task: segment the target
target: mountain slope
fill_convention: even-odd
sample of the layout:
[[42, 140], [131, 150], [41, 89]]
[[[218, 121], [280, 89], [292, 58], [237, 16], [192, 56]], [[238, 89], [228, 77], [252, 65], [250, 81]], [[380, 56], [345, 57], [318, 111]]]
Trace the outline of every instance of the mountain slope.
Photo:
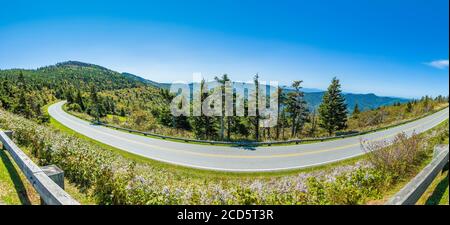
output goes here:
[[[374, 94], [363, 94], [343, 93], [346, 101], [347, 107], [350, 113], [352, 112], [357, 103], [359, 108], [361, 111], [371, 110], [369, 109], [375, 109], [382, 106], [392, 105], [396, 103], [404, 103], [409, 101], [408, 99], [391, 97], [381, 97]], [[315, 92], [313, 93], [305, 93], [305, 99], [308, 103], [310, 109], [316, 109], [320, 105], [323, 96], [325, 92]]]
[[29, 87], [39, 90], [44, 88], [53, 89], [67, 88], [69, 86], [83, 90], [87, 90], [90, 84], [95, 85], [98, 90], [109, 90], [127, 88], [131, 88], [146, 85], [146, 83], [142, 81], [142, 78], [127, 76], [121, 74], [103, 67], [91, 64], [73, 61], [69, 61], [50, 66], [42, 67], [35, 70], [14, 69], [8, 70], [0, 70], [0, 77], [2, 81], [16, 83], [19, 78], [19, 74], [23, 74], [23, 78]]
[[[378, 108], [378, 107], [392, 105], [396, 103], [405, 103], [409, 101], [409, 99], [394, 97], [386, 97], [378, 96], [372, 93], [368, 94], [363, 94], [343, 93], [346, 100], [347, 107], [349, 112], [352, 112], [356, 104], [358, 104], [360, 110], [365, 111]], [[322, 100], [323, 96], [325, 92], [318, 89], [312, 88], [305, 88], [301, 90], [305, 93], [305, 98], [311, 111], [318, 108]], [[165, 83], [158, 83], [153, 81], [149, 81], [157, 87], [169, 89], [171, 84]], [[293, 90], [293, 89], [286, 87], [282, 90], [287, 93]], [[211, 88], [212, 82], [209, 82], [207, 87]], [[192, 83], [189, 85], [192, 91]]]
[[[52, 90], [66, 89], [70, 86], [82, 90], [87, 91], [90, 84], [94, 84], [98, 90], [113, 90], [146, 86], [157, 88], [162, 88], [166, 89], [170, 88], [170, 84], [166, 83], [161, 83], [146, 79], [130, 73], [119, 73], [98, 65], [74, 61], [67, 61], [51, 66], [42, 67], [36, 70], [24, 70], [18, 69], [4, 70], [0, 70], [0, 77], [3, 82], [8, 82], [17, 83], [19, 73], [23, 73], [25, 79], [29, 85], [33, 87], [32, 89], [41, 90], [45, 88]], [[371, 94], [360, 94], [344, 93], [348, 107], [350, 113], [357, 103], [362, 111], [372, 109], [382, 106], [391, 105], [398, 102], [403, 103], [408, 101], [408, 99], [389, 97], [382, 97]], [[321, 103], [324, 92], [317, 89], [304, 89], [305, 97], [311, 110], [318, 107]], [[292, 89], [285, 88], [286, 93]]]

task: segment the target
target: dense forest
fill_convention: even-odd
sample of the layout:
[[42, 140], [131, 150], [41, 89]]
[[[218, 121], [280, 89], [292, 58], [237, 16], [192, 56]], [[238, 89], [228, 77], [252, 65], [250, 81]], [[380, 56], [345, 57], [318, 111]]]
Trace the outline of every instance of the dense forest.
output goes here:
[[[278, 115], [276, 127], [268, 128], [261, 128], [259, 122], [262, 117], [257, 111], [256, 116], [249, 116], [247, 112], [244, 117], [232, 116], [210, 117], [205, 116], [193, 117], [175, 117], [171, 115], [169, 106], [174, 96], [165, 88], [159, 88], [157, 84], [134, 75], [126, 73], [118, 73], [96, 65], [71, 61], [33, 70], [0, 70], [0, 107], [42, 123], [50, 120], [41, 107], [60, 99], [65, 99], [69, 103], [64, 107], [71, 113], [88, 120], [99, 120], [124, 127], [166, 135], [213, 140], [274, 140], [335, 135], [345, 132], [363, 131], [393, 124], [418, 117], [448, 104], [448, 97], [440, 96], [433, 98], [426, 96], [420, 99], [407, 102], [396, 102], [388, 106], [381, 106], [368, 111], [364, 102], [354, 104], [350, 111], [345, 98], [350, 95], [342, 94], [340, 81], [334, 77], [327, 91], [320, 93], [320, 104], [311, 106], [302, 88], [302, 81], [294, 81], [289, 91], [278, 87]], [[216, 78], [217, 82], [222, 85], [231, 78], [225, 75]], [[259, 86], [259, 76], [254, 76], [254, 85]], [[200, 98], [205, 99], [212, 93], [203, 93]], [[249, 102], [244, 102], [246, 109]]]
[[45, 114], [41, 111], [41, 107], [58, 99], [66, 99], [70, 100], [83, 94], [88, 92], [93, 88], [99, 91], [133, 88], [146, 85], [135, 77], [125, 76], [121, 74], [96, 65], [69, 61], [70, 62], [60, 63], [55, 65], [32, 70], [15, 69], [9, 70], [0, 70], [0, 107], [25, 116], [26, 117], [46, 121]]

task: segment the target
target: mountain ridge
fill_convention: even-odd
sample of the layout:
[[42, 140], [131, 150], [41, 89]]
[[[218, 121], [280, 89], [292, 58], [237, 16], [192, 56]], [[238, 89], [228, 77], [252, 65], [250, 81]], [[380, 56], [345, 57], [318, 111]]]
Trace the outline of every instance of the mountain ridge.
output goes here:
[[[144, 78], [138, 75], [126, 72], [120, 73], [99, 65], [76, 61], [67, 61], [39, 68], [35, 70], [16, 69], [12, 69], [8, 71], [21, 70], [25, 72], [33, 72], [40, 71], [44, 74], [52, 79], [59, 79], [63, 78], [74, 83], [76, 85], [91, 80], [95, 81], [97, 85], [104, 87], [99, 89], [112, 89], [141, 86], [142, 85], [148, 85], [157, 88], [169, 89], [171, 84], [167, 83], [161, 83]], [[378, 96], [372, 93], [364, 94], [348, 93], [344, 92], [343, 94], [346, 100], [348, 111], [351, 112], [357, 103], [361, 111], [373, 109], [383, 106], [391, 105], [397, 103], [404, 103], [410, 101], [410, 99], [395, 97]], [[321, 90], [312, 88], [305, 88], [303, 90], [305, 94], [305, 98], [311, 110], [317, 109], [321, 102], [323, 95], [325, 92]], [[283, 87], [286, 92], [291, 91], [291, 87]], [[116, 82], [120, 82], [120, 84], [113, 84]], [[9, 70], [1, 70], [3, 72]]]

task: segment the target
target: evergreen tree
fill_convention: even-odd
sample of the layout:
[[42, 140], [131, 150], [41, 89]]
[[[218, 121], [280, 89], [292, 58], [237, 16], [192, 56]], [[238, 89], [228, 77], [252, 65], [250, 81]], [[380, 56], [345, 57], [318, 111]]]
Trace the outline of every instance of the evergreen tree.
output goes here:
[[358, 104], [356, 103], [353, 110], [352, 115], [357, 116], [360, 112], [360, 110]]
[[27, 87], [24, 76], [22, 72], [19, 73], [18, 81], [19, 99], [17, 104], [15, 107], [14, 112], [20, 114], [21, 114], [28, 118], [31, 118], [33, 115], [30, 105], [28, 103], [26, 94], [27, 90]]
[[313, 136], [314, 137], [317, 130], [317, 123], [318, 125], [317, 118], [317, 111], [315, 108], [312, 113], [310, 115], [310, 120], [309, 118], [310, 123], [309, 136]]
[[406, 111], [407, 113], [411, 113], [413, 109], [413, 106], [411, 102], [408, 102], [406, 107]]
[[255, 116], [249, 117], [250, 121], [254, 127], [254, 129], [255, 141], [259, 141], [259, 131], [260, 121], [261, 117], [259, 111], [259, 104], [262, 104], [259, 102], [260, 98], [259, 93], [260, 95], [260, 89], [259, 76], [257, 73], [254, 78], [254, 93], [249, 93], [255, 100], [255, 112], [256, 110]]
[[284, 129], [284, 120], [281, 119], [285, 119], [281, 117], [282, 111], [284, 111], [284, 104], [286, 100], [286, 95], [281, 87], [279, 87], [277, 88], [278, 96], [278, 107], [277, 116], [276, 135], [276, 139], [279, 139], [280, 133], [280, 128], [283, 129]]
[[85, 107], [82, 96], [81, 91], [78, 91], [76, 97], [75, 102], [80, 106], [82, 111], [85, 111], [86, 108]]
[[292, 121], [291, 128], [291, 137], [295, 137], [302, 131], [303, 127], [306, 122], [308, 118], [308, 110], [306, 101], [304, 99], [304, 94], [301, 90], [301, 85], [302, 81], [294, 81], [293, 84], [294, 91], [288, 93], [286, 102], [287, 104], [287, 110], [290, 116]]
[[[194, 133], [197, 138], [200, 139], [206, 140], [207, 139], [213, 139], [217, 136], [217, 131], [216, 122], [214, 117], [207, 116], [203, 114], [203, 109], [200, 116], [194, 116], [191, 120], [191, 126]], [[203, 93], [205, 92], [201, 91], [206, 89], [205, 84], [206, 86], [205, 80], [202, 80], [200, 86], [200, 91], [201, 101], [197, 104], [201, 104], [199, 105], [194, 105], [194, 107], [200, 107], [201, 109], [203, 101], [208, 97], [208, 93]]]
[[[224, 137], [224, 128], [225, 110], [225, 84], [230, 81], [227, 74], [225, 74], [220, 78], [216, 76], [215, 79], [221, 86], [222, 100], [222, 112], [220, 120], [220, 137], [222, 141]], [[228, 131], [227, 138], [230, 139], [230, 131], [229, 133], [230, 127], [230, 122], [231, 122], [227, 116], [227, 129]]]
[[92, 103], [91, 108], [91, 112], [90, 110], [92, 117], [93, 115], [95, 119], [98, 123], [101, 115], [101, 108], [99, 99], [95, 85], [91, 85], [90, 94], [90, 99]]
[[331, 84], [327, 90], [324, 94], [322, 102], [320, 106], [319, 106], [320, 126], [324, 129], [331, 135], [336, 131], [346, 128], [347, 116], [347, 105], [345, 104], [345, 100], [342, 94], [341, 87], [338, 79], [334, 77]]

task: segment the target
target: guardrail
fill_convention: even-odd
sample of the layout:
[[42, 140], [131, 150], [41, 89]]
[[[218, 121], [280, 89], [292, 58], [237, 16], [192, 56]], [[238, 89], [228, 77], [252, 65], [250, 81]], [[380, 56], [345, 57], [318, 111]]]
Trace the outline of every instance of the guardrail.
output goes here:
[[[64, 181], [61, 175], [62, 174], [57, 167], [47, 167], [41, 168], [34, 163], [10, 138], [12, 133], [11, 131], [0, 131], [0, 140], [3, 146], [9, 153], [28, 180], [41, 197], [41, 203], [49, 205], [79, 205], [79, 203], [63, 190], [64, 186]], [[51, 172], [54, 179], [62, 186], [60, 186], [46, 174]], [[61, 182], [61, 177], [62, 179], [62, 185]]]
[[414, 178], [394, 196], [385, 204], [388, 205], [414, 205], [420, 198], [439, 173], [442, 171], [445, 166], [449, 161], [449, 145], [437, 145], [434, 150], [434, 156], [432, 161]]
[[201, 140], [168, 136], [147, 132], [130, 129], [112, 125], [98, 121], [92, 121], [93, 124], [99, 125], [129, 132], [130, 133], [135, 133], [140, 134], [146, 136], [157, 137], [157, 138], [173, 140], [185, 142], [202, 143], [214, 145], [215, 144], [219, 144], [241, 146], [257, 146], [266, 145], [271, 146], [271, 145], [294, 144], [298, 144], [306, 142], [314, 142], [332, 140], [337, 139], [357, 136], [382, 130], [412, 122], [425, 117], [434, 113], [438, 112], [447, 108], [446, 106], [442, 109], [436, 110], [416, 118], [408, 120], [392, 125], [386, 127], [378, 128], [366, 131], [358, 132], [354, 132], [350, 134], [317, 138], [296, 139], [283, 141], [268, 141], [264, 142], [242, 141], [217, 141]]

